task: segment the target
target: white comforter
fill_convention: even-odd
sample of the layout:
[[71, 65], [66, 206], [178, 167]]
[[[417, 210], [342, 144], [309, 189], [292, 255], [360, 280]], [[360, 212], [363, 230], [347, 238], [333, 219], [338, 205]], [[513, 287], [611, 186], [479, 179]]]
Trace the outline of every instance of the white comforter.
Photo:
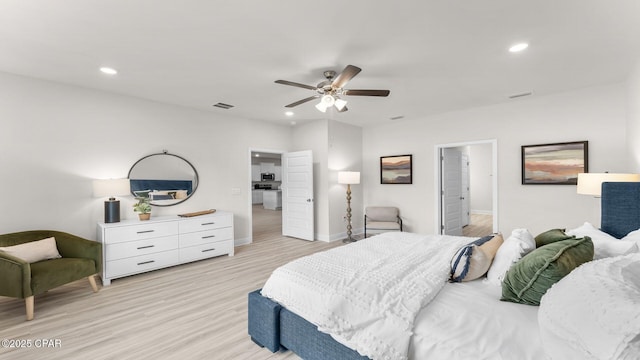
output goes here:
[[262, 295], [273, 299], [317, 326], [320, 331], [330, 334], [336, 340], [372, 359], [406, 359], [415, 319], [419, 311], [436, 296], [449, 277], [451, 257], [459, 247], [469, 242], [470, 238], [436, 235], [426, 236], [409, 233], [386, 233], [356, 243], [298, 259], [275, 270], [262, 289]]

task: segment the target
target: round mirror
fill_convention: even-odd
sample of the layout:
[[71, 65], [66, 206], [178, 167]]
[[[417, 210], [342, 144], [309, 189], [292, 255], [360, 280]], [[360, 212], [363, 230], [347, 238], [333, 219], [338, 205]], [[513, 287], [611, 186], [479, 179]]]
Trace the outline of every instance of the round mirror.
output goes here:
[[166, 152], [153, 154], [146, 156], [137, 161], [131, 168], [128, 175], [130, 180], [131, 192], [135, 197], [148, 197], [151, 205], [158, 206], [169, 206], [178, 204], [191, 197], [196, 190], [198, 185], [198, 173], [191, 163], [179, 156], [171, 154]]

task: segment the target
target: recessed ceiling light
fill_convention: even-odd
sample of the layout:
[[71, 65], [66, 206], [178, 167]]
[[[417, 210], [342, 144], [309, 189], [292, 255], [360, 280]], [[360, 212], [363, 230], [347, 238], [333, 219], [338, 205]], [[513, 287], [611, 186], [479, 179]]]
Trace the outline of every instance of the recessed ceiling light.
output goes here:
[[286, 114], [284, 115], [288, 116], [292, 116], [295, 114], [291, 111], [288, 111], [284, 113]]
[[108, 67], [101, 67], [100, 70], [103, 73], [110, 75], [115, 75], [119, 72], [118, 71], [112, 68]]
[[514, 45], [509, 48], [509, 52], [519, 52], [525, 50], [528, 46], [528, 44], [526, 43], [520, 43]]

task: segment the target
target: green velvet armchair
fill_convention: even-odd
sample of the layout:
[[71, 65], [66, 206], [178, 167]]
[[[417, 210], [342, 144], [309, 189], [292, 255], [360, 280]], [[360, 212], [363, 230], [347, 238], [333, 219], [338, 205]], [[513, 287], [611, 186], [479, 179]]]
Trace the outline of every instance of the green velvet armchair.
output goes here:
[[57, 248], [61, 258], [47, 260], [30, 263], [6, 252], [0, 251], [0, 296], [20, 298], [25, 300], [27, 320], [32, 320], [34, 315], [34, 296], [41, 294], [51, 289], [87, 277], [94, 292], [98, 291], [94, 276], [102, 269], [102, 248], [100, 243], [62, 232], [47, 230], [35, 230], [0, 235], [0, 247], [8, 247], [51, 237], [55, 238]]

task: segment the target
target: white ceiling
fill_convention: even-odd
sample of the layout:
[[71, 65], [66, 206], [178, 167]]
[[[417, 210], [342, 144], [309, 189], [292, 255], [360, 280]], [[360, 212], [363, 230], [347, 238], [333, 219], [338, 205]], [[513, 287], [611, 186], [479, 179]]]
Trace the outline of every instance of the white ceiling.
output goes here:
[[[388, 121], [397, 116], [413, 119], [453, 110], [511, 101], [509, 95], [532, 91], [538, 96], [591, 86], [623, 81], [640, 56], [640, 0], [525, 0], [444, 1], [426, 0], [384, 1], [350, 0], [346, 1], [262, 0], [209, 1], [203, 0], [0, 0], [0, 71], [18, 74], [200, 109], [220, 114], [284, 123], [330, 118], [362, 126]], [[349, 63], [364, 69], [345, 88], [391, 90], [390, 97], [347, 97], [349, 112], [321, 114], [310, 102], [294, 108], [295, 116], [286, 117], [284, 105], [315, 94], [311, 90], [275, 84], [273, 80], [282, 79], [313, 85], [323, 80], [322, 71], [330, 69], [340, 71]], [[525, 52], [514, 54], [506, 51], [510, 45], [523, 41], [531, 45]], [[119, 75], [109, 77], [97, 71], [102, 65], [119, 69]], [[211, 106], [218, 101], [236, 106], [228, 111]]]

